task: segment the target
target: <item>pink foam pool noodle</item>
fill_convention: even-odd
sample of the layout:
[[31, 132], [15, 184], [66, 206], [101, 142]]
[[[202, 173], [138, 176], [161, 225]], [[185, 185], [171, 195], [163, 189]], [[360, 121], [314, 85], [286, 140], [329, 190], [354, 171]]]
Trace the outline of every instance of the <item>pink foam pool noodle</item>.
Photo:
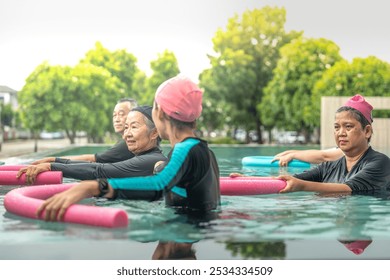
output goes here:
[[[36, 211], [44, 201], [46, 199], [57, 193], [65, 191], [74, 185], [74, 183], [68, 184], [46, 185], [38, 186], [24, 187], [12, 190], [5, 195], [4, 200], [4, 205], [7, 211], [20, 216], [35, 219], [43, 219], [45, 214], [44, 211], [40, 217], [36, 217]], [[67, 209], [64, 217], [63, 222], [83, 224], [93, 226], [115, 228], [128, 226], [128, 214], [122, 209], [103, 207], [74, 204]]]
[[0, 171], [18, 171], [22, 168], [29, 166], [27, 165], [1, 165], [0, 167]]
[[268, 194], [277, 193], [281, 190], [286, 187], [286, 182], [283, 180], [270, 177], [220, 177], [220, 187], [221, 195], [253, 195]]
[[[61, 171], [44, 171], [46, 172], [39, 173], [37, 176], [33, 185], [55, 184], [59, 184], [62, 183], [63, 176]], [[18, 179], [16, 176], [18, 172], [19, 171], [0, 171], [0, 185], [26, 185], [26, 176], [24, 172]]]

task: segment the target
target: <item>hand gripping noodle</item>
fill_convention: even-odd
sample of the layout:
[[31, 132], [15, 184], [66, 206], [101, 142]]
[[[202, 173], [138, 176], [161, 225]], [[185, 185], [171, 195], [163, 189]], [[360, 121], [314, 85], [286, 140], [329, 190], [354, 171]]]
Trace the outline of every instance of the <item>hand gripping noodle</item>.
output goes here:
[[267, 177], [220, 177], [220, 187], [221, 195], [228, 195], [232, 196], [239, 195], [251, 195], [270, 194], [277, 193], [284, 188], [285, 188], [286, 184], [284, 180]]
[[[249, 156], [242, 158], [242, 164], [243, 166], [262, 167], [279, 167], [279, 162], [278, 160], [273, 162], [271, 161], [275, 158], [272, 156]], [[288, 163], [288, 167], [295, 167], [308, 168], [310, 167], [310, 163], [294, 159]]]
[[[46, 172], [39, 173], [36, 178], [33, 184], [34, 185], [54, 184], [58, 184], [62, 183], [63, 176], [61, 171], [44, 171]], [[19, 171], [0, 171], [0, 185], [26, 185], [26, 176], [24, 172], [18, 179], [16, 176], [18, 172]]]
[[[7, 211], [20, 216], [35, 219], [43, 219], [45, 214], [44, 211], [40, 217], [36, 217], [36, 211], [43, 202], [43, 200], [52, 196], [57, 193], [65, 191], [74, 185], [74, 183], [64, 184], [24, 187], [12, 190], [5, 195], [4, 200], [4, 205]], [[62, 222], [74, 223], [100, 227], [116, 228], [128, 226], [128, 214], [122, 209], [74, 204], [67, 209]]]

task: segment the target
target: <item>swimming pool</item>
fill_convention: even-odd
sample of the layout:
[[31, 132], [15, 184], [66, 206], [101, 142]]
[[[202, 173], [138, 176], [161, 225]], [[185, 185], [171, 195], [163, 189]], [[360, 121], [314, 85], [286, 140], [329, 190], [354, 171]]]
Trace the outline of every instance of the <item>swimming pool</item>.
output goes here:
[[[194, 256], [198, 259], [372, 259], [390, 259], [390, 200], [385, 197], [361, 196], [322, 196], [312, 193], [295, 193], [240, 197], [222, 196], [222, 211], [217, 219], [201, 223], [192, 223], [165, 207], [163, 202], [120, 201], [108, 201], [104, 199], [88, 199], [82, 203], [122, 208], [128, 212], [130, 223], [127, 229], [106, 229], [73, 224], [51, 223], [23, 218], [6, 212], [3, 206], [4, 195], [16, 186], [0, 186], [0, 259], [14, 260], [19, 259], [137, 259], [144, 260], [151, 259], [161, 246], [170, 246], [172, 251], [177, 250], [175, 258]], [[243, 172], [247, 174], [260, 176], [277, 175], [281, 172], [293, 173], [302, 171], [302, 169], [257, 168], [243, 169], [241, 165], [241, 157], [255, 155], [273, 155], [286, 149], [311, 147], [223, 146], [211, 146], [218, 159], [222, 177], [232, 172]], [[52, 155], [76, 154], [87, 153], [105, 149], [104, 145], [51, 151]], [[20, 163], [43, 156], [41, 153], [18, 159]], [[364, 253], [351, 248], [353, 244], [365, 247]], [[168, 151], [170, 147], [164, 147], [164, 152]], [[389, 155], [389, 151], [382, 151]]]

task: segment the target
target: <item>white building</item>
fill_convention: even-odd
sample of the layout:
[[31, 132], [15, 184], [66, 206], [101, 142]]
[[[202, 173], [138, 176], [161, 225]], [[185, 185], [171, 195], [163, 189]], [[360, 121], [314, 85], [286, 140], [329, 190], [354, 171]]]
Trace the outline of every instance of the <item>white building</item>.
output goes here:
[[16, 109], [18, 104], [17, 101], [17, 91], [8, 87], [9, 86], [0, 85], [0, 103], [7, 104], [11, 104], [13, 109]]

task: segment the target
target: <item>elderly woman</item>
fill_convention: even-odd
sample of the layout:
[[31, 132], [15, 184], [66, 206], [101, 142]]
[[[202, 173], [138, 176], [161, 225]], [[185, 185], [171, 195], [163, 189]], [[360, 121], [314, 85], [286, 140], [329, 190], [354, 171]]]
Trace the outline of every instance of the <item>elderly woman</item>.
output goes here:
[[[173, 148], [169, 154], [167, 164], [159, 164], [155, 175], [149, 176], [106, 179], [100, 179], [96, 181], [85, 181], [69, 189], [46, 200], [37, 211], [38, 217], [45, 210], [45, 220], [53, 221], [62, 219], [67, 209], [70, 205], [90, 196], [97, 196], [109, 198], [121, 198], [134, 199], [134, 194], [155, 192], [156, 196], [163, 193], [167, 206], [176, 207], [190, 213], [202, 214], [212, 212], [220, 207], [219, 170], [216, 159], [213, 153], [208, 147], [206, 142], [196, 137], [194, 133], [197, 118], [201, 115], [202, 107], [202, 93], [198, 86], [186, 77], [177, 76], [166, 81], [157, 89], [152, 114], [160, 138], [168, 140]], [[139, 124], [135, 123], [128, 126], [128, 133], [135, 133], [141, 128]]]
[[114, 178], [134, 176], [144, 176], [153, 174], [154, 166], [157, 162], [167, 160], [159, 147], [160, 140], [154, 123], [151, 116], [152, 106], [139, 106], [131, 110], [126, 119], [124, 130], [124, 139], [128, 149], [134, 156], [131, 158], [120, 162], [112, 163], [99, 163], [71, 161], [67, 159], [57, 159], [57, 162], [49, 163], [43, 163], [36, 165], [32, 165], [22, 169], [18, 172], [17, 176], [21, 176], [22, 173], [26, 173], [27, 182], [32, 183], [40, 172], [52, 170], [53, 171], [62, 171], [64, 177], [72, 178], [82, 180], [91, 180], [101, 178]]
[[340, 108], [336, 112], [334, 126], [334, 137], [337, 145], [344, 155], [336, 161], [325, 162], [305, 172], [291, 176], [279, 176], [279, 178], [287, 181], [286, 187], [280, 193], [299, 191], [332, 192], [357, 193], [371, 193], [385, 191], [390, 187], [390, 160], [387, 156], [372, 149], [369, 144], [373, 132], [372, 125], [372, 111], [373, 107], [360, 95], [356, 95], [351, 98]]

